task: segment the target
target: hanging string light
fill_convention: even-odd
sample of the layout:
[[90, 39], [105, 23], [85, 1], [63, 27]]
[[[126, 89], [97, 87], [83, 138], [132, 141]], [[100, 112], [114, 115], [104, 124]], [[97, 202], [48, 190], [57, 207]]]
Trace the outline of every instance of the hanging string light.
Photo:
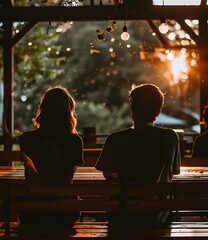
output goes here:
[[128, 33], [126, 24], [127, 16], [127, 9], [126, 0], [125, 3], [125, 19], [123, 29], [123, 31], [121, 35], [121, 39], [124, 41], [128, 41], [130, 37], [129, 33]]
[[169, 27], [166, 21], [166, 20], [164, 12], [164, 0], [163, 0], [162, 11], [161, 18], [161, 22], [159, 26], [159, 31], [163, 34], [165, 34], [169, 31]]
[[97, 35], [97, 40], [102, 41], [104, 41], [106, 38], [105, 33], [103, 31], [97, 30], [96, 29]]
[[123, 32], [121, 35], [121, 39], [124, 41], [128, 41], [130, 37], [129, 33], [127, 32], [127, 28], [125, 24], [124, 23]]
[[117, 27], [117, 22], [116, 20], [112, 20], [110, 25], [108, 25], [104, 31], [96, 30], [97, 34], [97, 40], [102, 41], [104, 41], [106, 39], [107, 35], [113, 32], [114, 32], [114, 31]]
[[162, 34], [166, 34], [169, 30], [169, 27], [166, 21], [162, 22], [161, 20], [161, 24], [159, 26], [159, 30]]
[[[107, 24], [107, 26], [105, 30], [104, 31], [96, 30], [97, 34], [97, 40], [102, 41], [104, 41], [108, 35], [109, 35], [114, 32], [117, 28], [117, 21], [115, 20], [114, 19], [117, 8], [118, 7], [123, 4], [124, 4], [124, 0], [112, 0], [112, 2], [115, 8], [114, 9], [113, 20], [110, 20], [110, 25]], [[109, 18], [108, 21], [109, 23]]]
[[[127, 16], [127, 6], [126, 1], [122, 0], [112, 0], [112, 4], [113, 3], [115, 7], [115, 12], [117, 8], [117, 7], [123, 4], [125, 4], [125, 19], [123, 29], [123, 31], [121, 35], [121, 39], [124, 41], [125, 41], [129, 40], [130, 36], [127, 30], [126, 22]], [[96, 30], [97, 34], [97, 40], [102, 41], [103, 41], [107, 38], [106, 37], [105, 35], [109, 34], [115, 31], [116, 28], [117, 30], [117, 21], [115, 20], [111, 20], [111, 25], [108, 25], [105, 30], [105, 31]]]

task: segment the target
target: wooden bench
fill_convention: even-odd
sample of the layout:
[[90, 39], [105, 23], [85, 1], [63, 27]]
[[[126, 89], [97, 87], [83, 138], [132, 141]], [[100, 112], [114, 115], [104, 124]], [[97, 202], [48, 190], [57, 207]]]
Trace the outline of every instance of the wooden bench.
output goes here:
[[[88, 184], [60, 185], [56, 186], [52, 185], [29, 185], [25, 184], [0, 186], [4, 202], [5, 221], [2, 225], [1, 231], [2, 236], [5, 228], [5, 239], [11, 239], [15, 238], [23, 240], [38, 239], [52, 239], [56, 240], [76, 238], [86, 240], [91, 238], [116, 239], [114, 240], [125, 239], [133, 240], [144, 239], [208, 239], [208, 222], [174, 222], [165, 225], [154, 227], [134, 227], [133, 231], [128, 232], [125, 228], [125, 218], [123, 218], [127, 212], [131, 212], [148, 211], [146, 212], [172, 210], [170, 211], [183, 210], [208, 210], [208, 182], [200, 182], [194, 183], [186, 182], [184, 183], [150, 184], [128, 184], [124, 185], [103, 183], [105, 184]], [[69, 229], [69, 235], [66, 237], [54, 235], [49, 237], [41, 232], [31, 236], [24, 235], [19, 238], [15, 231], [16, 223], [10, 222], [10, 216], [13, 211], [20, 212], [34, 212], [38, 211], [51, 212], [56, 211], [60, 212], [83, 211], [110, 212], [118, 212], [120, 215], [120, 221], [116, 230], [111, 232], [108, 231], [108, 221], [96, 222], [76, 222], [73, 231]], [[61, 199], [62, 198], [80, 196], [82, 200], [72, 199]], [[164, 195], [175, 196], [170, 199], [164, 198]], [[51, 200], [44, 200], [45, 197], [51, 197]], [[155, 198], [152, 196], [158, 196]], [[53, 198], [55, 195], [56, 199]]]

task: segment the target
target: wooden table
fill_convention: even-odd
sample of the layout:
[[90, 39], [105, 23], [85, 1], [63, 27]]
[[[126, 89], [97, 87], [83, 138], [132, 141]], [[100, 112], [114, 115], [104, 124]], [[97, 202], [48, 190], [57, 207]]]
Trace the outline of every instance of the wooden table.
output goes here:
[[207, 181], [208, 179], [208, 167], [182, 167], [180, 168], [181, 172], [179, 175], [174, 175], [173, 180], [174, 181], [185, 181], [183, 180], [189, 181], [187, 180], [194, 181], [203, 181], [203, 180]]
[[[101, 183], [106, 180], [105, 179], [102, 173], [94, 168], [95, 167], [78, 167], [74, 175], [74, 183]], [[180, 175], [176, 175], [173, 177], [173, 181], [201, 181], [208, 180], [208, 167], [181, 167], [181, 173]], [[0, 166], [0, 184], [3, 183], [24, 183], [25, 178], [24, 177], [24, 167], [22, 166], [18, 167], [10, 166]]]
[[[24, 175], [24, 167], [22, 166], [0, 166], [0, 184], [3, 183], [24, 183], [25, 178]], [[103, 182], [105, 179], [102, 173], [94, 168], [95, 167], [78, 167], [74, 175], [74, 183], [90, 183], [92, 180], [93, 184], [95, 181], [96, 183]]]

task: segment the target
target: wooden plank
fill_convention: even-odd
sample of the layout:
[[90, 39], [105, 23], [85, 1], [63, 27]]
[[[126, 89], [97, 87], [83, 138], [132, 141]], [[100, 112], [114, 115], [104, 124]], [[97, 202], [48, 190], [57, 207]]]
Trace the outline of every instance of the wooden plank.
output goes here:
[[156, 211], [175, 210], [206, 210], [207, 208], [208, 200], [206, 199], [199, 199], [189, 198], [187, 197], [183, 199], [175, 199], [171, 200], [165, 199], [152, 199], [136, 200], [132, 200], [126, 201], [127, 207], [127, 211], [135, 212], [144, 211], [151, 211], [149, 212]]
[[136, 186], [133, 184], [129, 184], [127, 187], [127, 195], [131, 196], [158, 195], [172, 195], [176, 196], [179, 195], [181, 196], [190, 194], [193, 195], [208, 196], [208, 182], [197, 182], [191, 181], [193, 182], [185, 182], [179, 183], [175, 182], [169, 183], [149, 184], [137, 184]]
[[[90, 184], [105, 183], [106, 181], [104, 177], [102, 172], [95, 169], [95, 167], [87, 166], [89, 167], [77, 167], [77, 169], [74, 175], [73, 182], [77, 184]], [[173, 178], [173, 182], [177, 182], [192, 181], [196, 182], [199, 181], [203, 181], [207, 182], [208, 180], [208, 167], [181, 167], [181, 174], [179, 175], [175, 175]], [[24, 175], [24, 168], [23, 166], [19, 167], [7, 166], [0, 166], [0, 183], [3, 184], [20, 183], [24, 183], [25, 178]]]
[[[31, 18], [36, 21], [58, 21], [62, 20], [64, 21], [68, 20], [75, 21], [97, 21], [101, 20], [106, 21], [107, 17], [113, 15], [114, 11], [114, 6], [102, 5], [95, 6], [65, 7], [55, 6], [57, 7], [14, 7], [6, 9], [0, 7], [0, 20], [3, 21], [6, 19], [10, 19], [12, 21], [29, 21]], [[128, 1], [128, 20], [148, 20], [161, 19], [161, 13], [165, 11], [165, 17], [172, 19], [176, 18], [179, 19], [207, 19], [207, 5], [202, 8], [199, 6], [153, 6], [151, 0], [146, 0], [144, 1]], [[125, 20], [125, 7], [118, 8], [116, 19], [119, 20]]]
[[[38, 196], [52, 196], [57, 197], [61, 196], [63, 197], [67, 196], [71, 197], [72, 196], [97, 196], [101, 197], [102, 196], [119, 196], [120, 188], [118, 184], [112, 184], [104, 183], [101, 188], [100, 185], [92, 184], [85, 184], [83, 187], [83, 184], [67, 184], [63, 185], [59, 184], [60, 185], [44, 184], [33, 184], [11, 185], [7, 185], [10, 190], [11, 197], [12, 196], [16, 196], [14, 197], [23, 196], [35, 197]], [[6, 188], [6, 185], [4, 185], [4, 188]]]
[[[25, 196], [23, 195], [32, 196], [74, 196], [78, 195], [95, 196], [119, 196], [120, 188], [119, 184], [113, 183], [109, 183], [105, 182], [102, 184], [69, 184], [62, 185], [42, 184], [8, 184], [0, 185], [2, 189], [9, 188], [12, 196]], [[208, 182], [186, 182], [182, 183], [167, 183], [145, 184], [127, 184], [125, 185], [128, 196], [136, 196], [169, 195], [180, 196], [190, 198], [190, 195], [203, 197], [208, 196]]]
[[108, 226], [106, 224], [102, 223], [99, 224], [99, 222], [93, 222], [89, 223], [83, 222], [82, 224], [78, 223], [74, 223], [76, 224], [72, 227], [75, 229], [103, 229], [107, 230]]
[[[50, 212], [83, 211], [104, 211], [113, 212], [121, 210], [119, 198], [120, 194], [120, 186], [117, 184], [110, 184], [106, 182], [102, 184], [87, 184], [59, 185], [43, 184], [39, 185], [33, 184], [12, 184], [4, 185], [0, 187], [3, 192], [6, 188], [10, 193], [10, 206], [11, 212], [15, 211], [26, 212]], [[169, 183], [147, 184], [124, 184], [127, 190], [126, 203], [127, 212], [172, 210], [208, 210], [208, 182], [187, 182], [185, 183]], [[189, 223], [178, 223], [167, 226], [159, 227], [155, 229], [143, 228], [137, 229], [133, 223], [136, 232], [134, 237], [145, 237], [151, 239], [156, 237], [165, 239], [177, 237], [201, 237], [208, 236], [208, 223], [203, 224], [199, 223], [194, 225]], [[95, 227], [91, 225], [76, 223], [79, 227], [74, 229], [77, 231], [73, 238], [77, 238], [104, 237], [110, 236], [106, 227]], [[82, 200], [70, 199], [66, 198], [83, 194]], [[166, 195], [176, 195], [177, 197], [170, 199], [163, 198]], [[157, 198], [152, 196], [157, 195]]]
[[22, 212], [53, 212], [73, 212], [86, 210], [89, 211], [105, 211], [114, 212], [119, 210], [119, 202], [114, 200], [83, 200], [79, 200], [81, 201], [69, 199], [67, 200], [60, 200], [52, 201], [54, 200], [42, 201], [27, 201], [15, 201], [10, 204], [10, 207], [11, 211]]
[[[26, 195], [31, 197], [34, 196], [75, 196], [79, 195], [88, 196], [119, 196], [120, 188], [119, 184], [113, 183], [108, 183], [106, 182], [102, 184], [70, 184], [62, 185], [40, 184], [8, 184], [1, 185], [0, 189], [9, 188], [11, 192], [11, 196], [24, 196]], [[186, 182], [182, 183], [169, 183], [147, 184], [127, 184], [125, 185], [128, 196], [136, 196], [171, 195], [183, 197], [190, 198], [191, 194], [193, 196], [208, 197], [208, 182]]]
[[[155, 228], [140, 228], [135, 230], [134, 234], [135, 235], [130, 238], [135, 240], [139, 238], [140, 239], [146, 238], [153, 239], [159, 238], [168, 239], [183, 239], [184, 237], [187, 239], [199, 239], [203, 238], [208, 235], [207, 234], [207, 229], [200, 229], [196, 230], [192, 229], [178, 229], [172, 228], [174, 229], [162, 228], [159, 227]], [[105, 229], [104, 231], [98, 227], [98, 229], [96, 223], [93, 223], [89, 225], [89, 228], [80, 230], [80, 228], [76, 229], [76, 233], [72, 236], [70, 237], [74, 238], [85, 239], [85, 240], [90, 239], [97, 237], [97, 238], [104, 237], [106, 238], [104, 239], [116, 239], [115, 236], [109, 236], [109, 234]], [[44, 238], [39, 235], [38, 238], [37, 238], [37, 234], [36, 232], [36, 237], [34, 236], [31, 238], [31, 236], [28, 238], [28, 237], [25, 232], [25, 236], [20, 236], [24, 238], [23, 239], [34, 239], [45, 239], [43, 240], [53, 239], [53, 237], [48, 238]], [[188, 224], [191, 226], [200, 225], [203, 227], [204, 224], [207, 225], [207, 223], [192, 223], [192, 222]], [[183, 225], [183, 223], [173, 223], [173, 226]], [[63, 239], [56, 236], [54, 239], [58, 240]], [[94, 230], [96, 231], [93, 231], [92, 226], [92, 224], [94, 224], [95, 229]], [[66, 236], [64, 239], [68, 239]], [[15, 236], [15, 233], [12, 235]], [[14, 227], [16, 226], [12, 224]]]

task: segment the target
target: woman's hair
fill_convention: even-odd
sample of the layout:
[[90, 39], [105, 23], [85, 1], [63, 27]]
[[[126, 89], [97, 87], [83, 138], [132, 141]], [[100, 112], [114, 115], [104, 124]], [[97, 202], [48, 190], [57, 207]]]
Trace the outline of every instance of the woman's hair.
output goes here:
[[152, 84], [142, 84], [137, 86], [133, 85], [132, 89], [129, 93], [129, 98], [131, 105], [131, 109], [134, 114], [135, 114], [136, 118], [140, 118], [150, 122], [156, 120], [156, 118], [160, 112], [162, 107], [164, 103], [164, 95], [161, 91], [156, 85]]
[[57, 87], [52, 87], [47, 89], [45, 93], [41, 98], [36, 115], [32, 120], [34, 124], [37, 128], [46, 129], [44, 130], [52, 131], [55, 133], [59, 132], [60, 133], [77, 133], [76, 127], [77, 125], [77, 121], [74, 115], [75, 113], [75, 105], [76, 105], [74, 100], [66, 88], [59, 86], [55, 86]]

